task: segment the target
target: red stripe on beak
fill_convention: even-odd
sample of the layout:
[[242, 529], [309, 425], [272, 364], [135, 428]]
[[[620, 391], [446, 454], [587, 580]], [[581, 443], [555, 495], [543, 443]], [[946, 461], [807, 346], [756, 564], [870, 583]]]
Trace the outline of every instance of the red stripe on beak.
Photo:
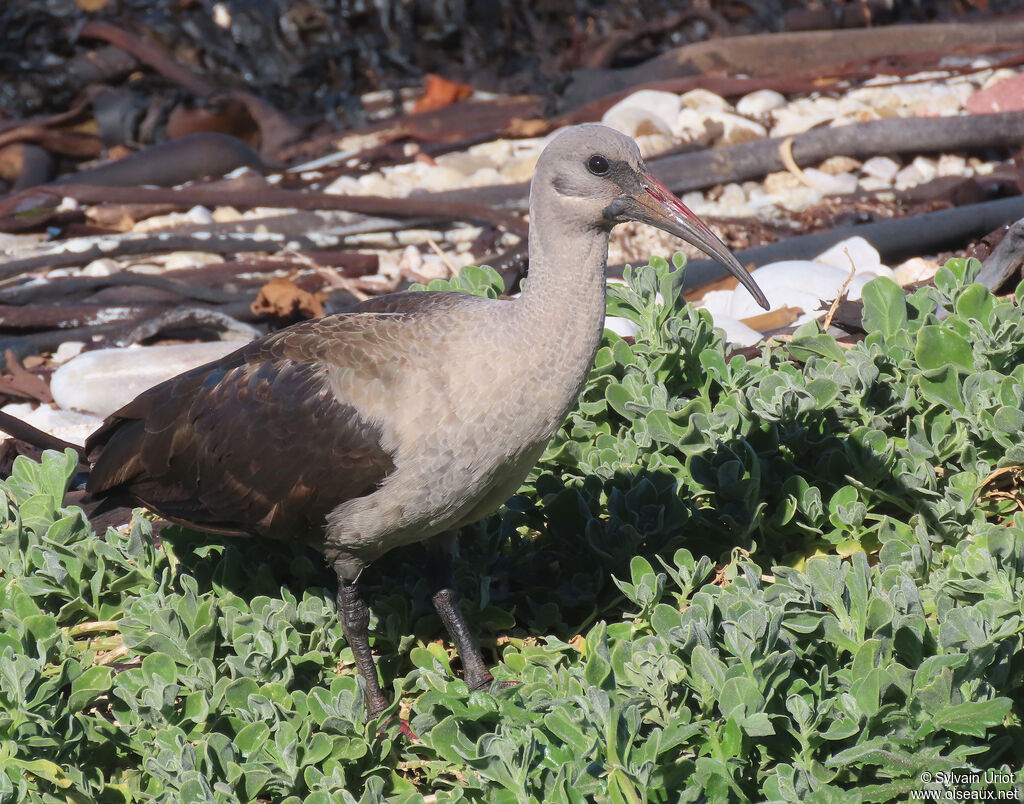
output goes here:
[[667, 207], [675, 211], [705, 233], [714, 236], [712, 232], [699, 216], [694, 213], [669, 189], [648, 173], [644, 178], [648, 184], [645, 188], [647, 193]]

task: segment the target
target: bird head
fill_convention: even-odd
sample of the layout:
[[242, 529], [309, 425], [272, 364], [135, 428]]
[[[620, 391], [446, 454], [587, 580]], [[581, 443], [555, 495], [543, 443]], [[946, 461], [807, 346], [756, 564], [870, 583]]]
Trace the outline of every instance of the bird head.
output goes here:
[[586, 225], [609, 230], [620, 222], [637, 221], [656, 227], [693, 245], [726, 267], [765, 309], [769, 309], [768, 301], [749, 273], [707, 225], [651, 174], [635, 142], [630, 138], [608, 127], [594, 123], [565, 128], [551, 140], [539, 158], [535, 178], [544, 176], [558, 200], [560, 211], [569, 212]]

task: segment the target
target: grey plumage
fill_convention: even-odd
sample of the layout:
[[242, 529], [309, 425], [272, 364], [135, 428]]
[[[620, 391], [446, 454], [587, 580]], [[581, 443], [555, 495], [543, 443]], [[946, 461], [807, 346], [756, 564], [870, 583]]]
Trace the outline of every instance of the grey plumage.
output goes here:
[[[298, 324], [151, 389], [109, 418], [87, 443], [87, 455], [94, 463], [87, 489], [95, 495], [125, 494], [169, 518], [210, 530], [299, 540], [320, 546], [339, 575], [343, 623], [365, 681], [371, 714], [385, 707], [367, 642], [365, 608], [355, 586], [362, 568], [393, 547], [446, 535], [493, 512], [517, 489], [576, 400], [600, 342], [605, 314], [605, 268], [610, 230], [621, 220], [643, 220], [690, 240], [727, 264], [756, 295], [761, 293], [720, 241], [647, 173], [634, 142], [600, 125], [569, 128], [551, 141], [540, 158], [531, 191], [530, 274], [520, 298], [509, 302], [448, 293], [399, 294], [363, 302], [352, 312]], [[478, 688], [492, 681], [460, 615], [449, 579], [441, 572], [434, 600], [462, 655], [468, 684]]]

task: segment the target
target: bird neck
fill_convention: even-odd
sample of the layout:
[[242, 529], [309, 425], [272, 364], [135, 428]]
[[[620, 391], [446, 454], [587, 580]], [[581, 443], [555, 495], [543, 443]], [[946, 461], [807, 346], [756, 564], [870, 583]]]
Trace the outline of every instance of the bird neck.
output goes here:
[[551, 360], [550, 372], [564, 374], [567, 384], [577, 388], [568, 390], [574, 395], [586, 379], [603, 332], [606, 308], [605, 280], [609, 235], [608, 230], [580, 225], [560, 215], [539, 213], [536, 201], [532, 205], [529, 241], [529, 271], [521, 297], [517, 303], [524, 344], [541, 361]]

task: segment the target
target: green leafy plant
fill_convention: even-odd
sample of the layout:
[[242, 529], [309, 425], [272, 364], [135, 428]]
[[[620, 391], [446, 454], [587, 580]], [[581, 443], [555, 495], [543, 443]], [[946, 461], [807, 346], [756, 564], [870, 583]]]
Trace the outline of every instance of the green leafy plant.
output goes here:
[[[334, 609], [330, 579], [316, 555], [281, 545], [219, 539], [168, 527], [155, 537], [150, 519], [138, 514], [128, 530], [95, 534], [79, 509], [61, 504], [75, 456], [46, 453], [39, 464], [19, 458], [0, 493], [0, 801], [422, 802], [450, 802], [903, 801], [941, 773], [996, 769], [1013, 777], [1021, 757], [1024, 567], [1024, 326], [1020, 307], [1024, 286], [1005, 300], [972, 283], [978, 263], [953, 259], [927, 287], [908, 295], [886, 278], [864, 287], [864, 341], [845, 349], [813, 323], [751, 358], [731, 351], [709, 317], [682, 300], [682, 263], [672, 265], [656, 258], [609, 289], [609, 311], [639, 325], [635, 344], [607, 332], [581, 400], [516, 497], [497, 515], [466, 532], [457, 574], [468, 618], [484, 639], [498, 678], [519, 683], [494, 694], [467, 691], [430, 606], [416, 547], [389, 555], [368, 579], [379, 664], [420, 739], [406, 740], [393, 722], [367, 723], [358, 681]], [[499, 295], [502, 281], [492, 270], [469, 270], [430, 287]]]

